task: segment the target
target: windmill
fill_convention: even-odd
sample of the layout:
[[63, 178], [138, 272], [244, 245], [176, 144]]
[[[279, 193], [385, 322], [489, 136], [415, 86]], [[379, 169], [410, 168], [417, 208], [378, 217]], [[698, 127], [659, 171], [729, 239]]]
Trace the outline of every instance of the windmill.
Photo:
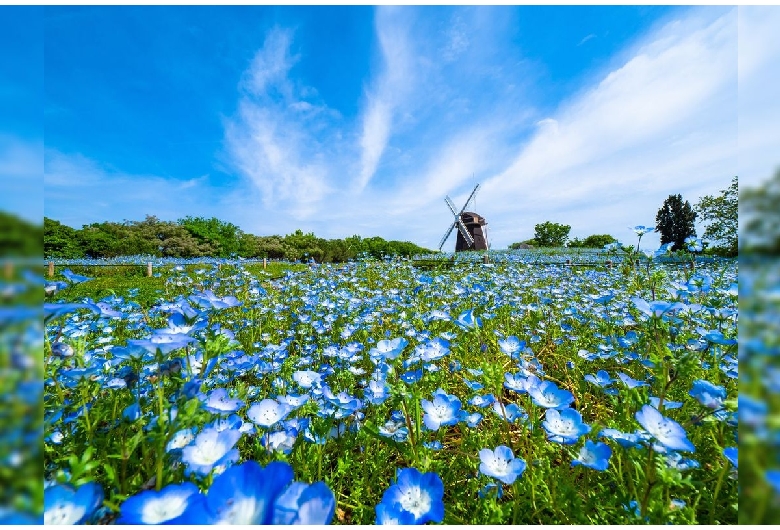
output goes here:
[[476, 250], [487, 250], [488, 246], [486, 237], [486, 233], [482, 229], [487, 223], [484, 218], [473, 212], [466, 212], [465, 210], [479, 188], [477, 183], [460, 212], [456, 212], [455, 206], [449, 197], [445, 195], [445, 201], [455, 218], [440, 243], [439, 249], [440, 251], [455, 227], [457, 227], [458, 231], [455, 251]]

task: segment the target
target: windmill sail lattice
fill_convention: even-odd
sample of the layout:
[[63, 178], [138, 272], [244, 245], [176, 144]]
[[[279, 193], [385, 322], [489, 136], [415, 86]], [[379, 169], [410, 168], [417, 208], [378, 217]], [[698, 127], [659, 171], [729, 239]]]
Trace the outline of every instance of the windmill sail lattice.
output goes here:
[[445, 195], [445, 201], [454, 217], [453, 223], [449, 227], [440, 243], [439, 250], [441, 250], [454, 229], [458, 229], [457, 239], [455, 251], [474, 250], [487, 250], [488, 246], [485, 234], [482, 229], [487, 223], [484, 218], [473, 212], [466, 212], [465, 210], [479, 188], [479, 184], [477, 184], [460, 211], [456, 211], [455, 205], [449, 197]]

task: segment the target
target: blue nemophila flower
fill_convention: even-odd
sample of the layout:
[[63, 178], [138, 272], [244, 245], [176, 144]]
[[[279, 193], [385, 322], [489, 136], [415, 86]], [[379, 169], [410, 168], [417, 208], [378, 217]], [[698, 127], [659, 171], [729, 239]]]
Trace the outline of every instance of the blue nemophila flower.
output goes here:
[[175, 433], [167, 444], [166, 447], [166, 452], [176, 452], [180, 454], [182, 449], [191, 443], [192, 443], [196, 435], [196, 427], [185, 429], [183, 429]]
[[465, 422], [470, 428], [474, 428], [479, 424], [483, 417], [480, 413], [476, 412], [471, 414], [464, 410], [461, 410], [460, 417], [460, 421]]
[[208, 494], [191, 505], [182, 516], [182, 524], [245, 524], [249, 525], [264, 524], [271, 524], [273, 520], [275, 501], [284, 491], [293, 479], [293, 471], [289, 464], [282, 462], [272, 462], [264, 468], [252, 460], [228, 469], [216, 478], [209, 489]]
[[433, 395], [433, 401], [422, 399], [421, 405], [425, 413], [423, 419], [425, 426], [431, 430], [438, 430], [440, 426], [455, 425], [458, 421], [459, 415], [461, 408], [461, 402], [456, 396], [446, 394], [442, 389], [438, 389]]
[[65, 303], [61, 304], [57, 303], [44, 303], [44, 320], [47, 322], [66, 314], [74, 312], [80, 309], [87, 309], [95, 313], [100, 313], [100, 309], [96, 305], [89, 303]]
[[[668, 467], [674, 469], [681, 471], [687, 471], [699, 468], [700, 466], [699, 462], [693, 459], [683, 457], [683, 456], [675, 452], [668, 452], [665, 458], [665, 462]], [[667, 450], [659, 444], [655, 444], [657, 449], [660, 447], [663, 451]]]
[[221, 309], [239, 306], [243, 304], [234, 296], [217, 297], [211, 290], [205, 290], [203, 293], [196, 292], [188, 298], [197, 305], [205, 309]]
[[483, 384], [477, 381], [472, 381], [468, 379], [464, 378], [464, 381], [466, 385], [469, 389], [473, 391], [478, 391], [485, 387], [484, 386]]
[[403, 373], [399, 376], [401, 380], [408, 384], [413, 384], [417, 382], [422, 378], [423, 374], [423, 370], [421, 368], [416, 370], [411, 370]]
[[384, 379], [371, 379], [366, 388], [365, 397], [368, 402], [375, 405], [379, 405], [385, 402], [390, 396], [391, 389]]
[[278, 451], [287, 454], [291, 453], [296, 440], [297, 432], [295, 429], [290, 429], [283, 431], [279, 431], [264, 434], [261, 438], [261, 443], [269, 452]]
[[156, 334], [147, 339], [134, 339], [128, 340], [128, 346], [137, 346], [145, 349], [150, 353], [154, 354], [159, 351], [163, 354], [169, 353], [177, 349], [182, 348], [193, 342], [197, 342], [194, 338], [184, 334]]
[[441, 442], [437, 440], [433, 440], [435, 441], [427, 442], [423, 442], [423, 446], [431, 450], [440, 450], [444, 447], [443, 446]]
[[600, 370], [595, 374], [586, 374], [584, 377], [585, 380], [594, 384], [600, 387], [606, 387], [612, 384], [616, 380], [610, 377], [609, 373], [604, 370]]
[[44, 489], [44, 525], [73, 525], [84, 524], [94, 513], [103, 501], [104, 494], [101, 486], [94, 482], [89, 482], [76, 489], [69, 485], [59, 484]]
[[319, 481], [310, 485], [300, 482], [294, 482], [274, 501], [273, 520], [273, 525], [326, 525], [330, 523], [335, 512], [336, 502], [334, 494], [323, 481]]
[[480, 463], [479, 472], [485, 475], [497, 479], [506, 484], [513, 484], [518, 477], [522, 475], [526, 467], [525, 461], [519, 458], [515, 458], [513, 452], [509, 447], [500, 445], [494, 451], [486, 448], [479, 451]]
[[56, 357], [63, 358], [68, 358], [73, 356], [75, 352], [72, 346], [66, 343], [58, 341], [51, 344], [51, 354]]
[[712, 330], [704, 334], [704, 338], [708, 341], [715, 344], [723, 345], [727, 346], [737, 344], [737, 339], [726, 339], [722, 332], [716, 330]]
[[430, 521], [438, 523], [442, 521], [444, 514], [443, 492], [444, 486], [439, 476], [435, 472], [421, 473], [415, 468], [398, 469], [396, 481], [384, 493], [380, 504], [391, 507], [398, 503], [402, 510], [411, 513], [414, 517], [413, 524], [420, 525]]
[[734, 467], [738, 467], [738, 447], [728, 447], [723, 450], [723, 454], [727, 459]]
[[415, 355], [416, 353], [423, 362], [431, 362], [442, 358], [450, 353], [450, 343], [445, 339], [437, 337], [415, 347]]
[[91, 278], [73, 273], [70, 269], [63, 269], [62, 274], [70, 283], [76, 284], [84, 282], [93, 279]]
[[218, 431], [212, 428], [207, 428], [197, 435], [191, 444], [182, 449], [182, 462], [187, 466], [185, 474], [195, 473], [201, 475], [208, 475], [214, 468], [230, 465], [239, 459], [239, 452], [234, 447], [242, 435], [239, 430], [229, 429]]
[[523, 408], [514, 403], [505, 404], [497, 400], [492, 403], [492, 411], [499, 417], [506, 420], [509, 423], [513, 423], [518, 419], [526, 419], [528, 416]]
[[413, 513], [405, 510], [402, 508], [400, 503], [389, 504], [381, 503], [376, 506], [376, 517], [375, 524], [380, 525], [411, 525], [415, 524], [415, 517]]
[[475, 316], [472, 308], [461, 313], [457, 318], [455, 322], [458, 326], [468, 331], [482, 327], [482, 322], [481, 318]]
[[376, 343], [376, 346], [369, 350], [369, 356], [374, 363], [376, 364], [381, 361], [393, 360], [397, 358], [408, 344], [408, 341], [402, 337], [389, 340], [381, 340]]
[[180, 518], [192, 502], [204, 496], [193, 483], [186, 482], [181, 484], [171, 484], [158, 491], [146, 490], [128, 498], [120, 507], [120, 516], [116, 524], [136, 524], [140, 525], [163, 524], [181, 524]]
[[545, 381], [537, 385], [528, 388], [528, 393], [536, 405], [541, 407], [548, 408], [562, 409], [568, 407], [574, 400], [574, 396], [570, 391], [563, 389], [559, 389], [555, 383], [551, 381]]
[[320, 373], [310, 370], [300, 370], [293, 373], [293, 380], [297, 382], [299, 385], [305, 389], [310, 389], [314, 385], [319, 385], [322, 379], [322, 375]]
[[520, 373], [516, 374], [505, 373], [505, 378], [504, 387], [508, 389], [512, 390], [521, 394], [527, 393], [529, 388], [536, 386], [538, 386], [541, 382], [536, 375], [525, 375]]
[[234, 413], [243, 407], [245, 403], [241, 400], [236, 398], [230, 398], [226, 389], [221, 387], [213, 390], [203, 402], [204, 404], [204, 409], [215, 414], [219, 414], [221, 415]]
[[688, 306], [681, 302], [670, 302], [659, 300], [648, 302], [642, 298], [634, 297], [631, 300], [639, 311], [649, 317], [654, 317], [658, 318], [668, 313], [670, 314], [676, 311], [685, 310]]
[[580, 450], [578, 458], [572, 461], [572, 466], [582, 465], [600, 471], [604, 471], [607, 469], [612, 452], [609, 446], [601, 442], [594, 443], [590, 440], [586, 440], [584, 445]]
[[[672, 401], [665, 400], [662, 405], [663, 409], [667, 410], [671, 410], [681, 408], [683, 404], [682, 402]], [[651, 405], [660, 411], [661, 409], [661, 403], [659, 397], [651, 396], [649, 399]]]
[[630, 376], [620, 371], [617, 375], [624, 384], [630, 389], [641, 387], [648, 386], [648, 382], [641, 381], [634, 379]]
[[405, 442], [408, 436], [408, 429], [404, 420], [397, 421], [392, 419], [387, 421], [384, 425], [379, 427], [378, 431], [380, 435], [391, 438], [398, 442]]
[[486, 395], [481, 395], [475, 396], [468, 401], [470, 405], [482, 408], [486, 407], [490, 405], [495, 401], [495, 397], [491, 393]]
[[125, 408], [122, 413], [123, 418], [127, 419], [128, 421], [133, 422], [140, 418], [142, 415], [140, 404], [136, 401], [130, 405]]
[[294, 408], [286, 403], [282, 403], [276, 400], [267, 398], [258, 403], [252, 405], [247, 412], [249, 419], [259, 426], [269, 428], [286, 417]]
[[520, 351], [525, 347], [525, 342], [520, 340], [514, 336], [510, 336], [505, 339], [498, 341], [498, 345], [501, 351], [507, 355], [511, 356]]
[[545, 420], [541, 423], [548, 435], [548, 440], [558, 443], [569, 445], [576, 443], [579, 437], [590, 432], [590, 426], [584, 423], [580, 414], [577, 410], [571, 408], [567, 408], [562, 410], [554, 409], [547, 409], [545, 415]]
[[704, 406], [711, 409], [720, 409], [723, 405], [723, 401], [726, 397], [726, 392], [724, 388], [713, 384], [705, 380], [695, 380], [689, 393], [693, 397], [699, 401]]
[[684, 243], [687, 247], [690, 252], [702, 252], [703, 248], [702, 240], [694, 236], [688, 236], [684, 241]]
[[673, 420], [665, 417], [655, 408], [645, 404], [642, 409], [635, 414], [637, 420], [647, 432], [651, 434], [656, 440], [668, 449], [689, 451], [694, 452], [695, 448], [691, 442], [687, 438], [686, 433], [682, 426]]

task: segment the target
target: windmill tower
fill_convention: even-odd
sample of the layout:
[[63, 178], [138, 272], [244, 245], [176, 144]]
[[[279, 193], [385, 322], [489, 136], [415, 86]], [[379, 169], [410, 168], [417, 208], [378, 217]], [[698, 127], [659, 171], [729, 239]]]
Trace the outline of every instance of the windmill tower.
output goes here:
[[439, 249], [440, 251], [453, 230], [457, 227], [458, 231], [455, 252], [470, 250], [488, 250], [488, 245], [486, 234], [486, 228], [483, 232], [483, 226], [487, 225], [487, 221], [482, 217], [475, 213], [465, 211], [474, 196], [479, 188], [479, 184], [477, 184], [461, 210], [457, 212], [451, 199], [445, 195], [445, 201], [454, 216], [454, 220], [443, 237], [440, 243]]

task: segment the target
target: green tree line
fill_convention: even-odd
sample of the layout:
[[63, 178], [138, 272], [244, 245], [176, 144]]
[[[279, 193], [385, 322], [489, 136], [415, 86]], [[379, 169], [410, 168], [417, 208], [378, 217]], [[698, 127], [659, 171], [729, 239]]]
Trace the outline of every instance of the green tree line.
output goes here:
[[243, 232], [238, 226], [215, 218], [187, 217], [175, 221], [163, 221], [154, 216], [147, 216], [143, 221], [108, 222], [94, 223], [76, 229], [49, 218], [44, 218], [43, 248], [45, 257], [70, 259], [87, 258], [107, 258], [132, 255], [190, 258], [205, 257], [234, 257], [279, 259], [292, 261], [313, 259], [318, 262], [344, 262], [362, 255], [378, 259], [388, 256], [408, 257], [429, 251], [410, 242], [387, 241], [379, 237], [362, 238], [356, 235], [343, 239], [324, 239], [299, 230], [287, 235], [259, 236]]

